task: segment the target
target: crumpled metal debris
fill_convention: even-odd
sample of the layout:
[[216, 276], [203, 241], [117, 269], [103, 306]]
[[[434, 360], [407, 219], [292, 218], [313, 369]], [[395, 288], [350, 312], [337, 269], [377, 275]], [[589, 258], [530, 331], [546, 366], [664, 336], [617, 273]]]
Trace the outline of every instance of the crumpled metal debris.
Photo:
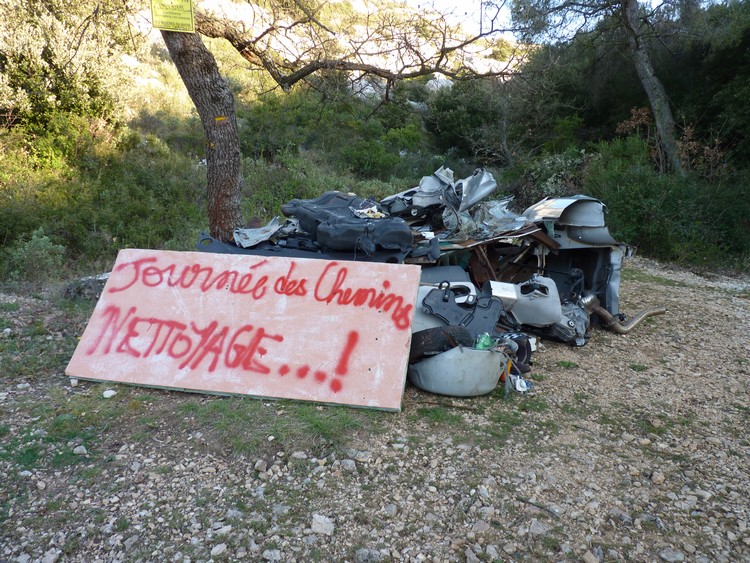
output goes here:
[[250, 248], [256, 246], [262, 242], [278, 239], [299, 232], [299, 222], [295, 219], [288, 219], [282, 224], [279, 217], [274, 217], [270, 222], [263, 227], [257, 228], [236, 228], [234, 231], [234, 240], [237, 245], [243, 248]]
[[[442, 166], [431, 175], [422, 178], [418, 186], [387, 197], [378, 202], [342, 192], [327, 192], [312, 200], [293, 200], [281, 206], [287, 221], [276, 218], [260, 229], [236, 229], [235, 244], [220, 243], [203, 234], [197, 248], [208, 251], [421, 264], [423, 274], [413, 326], [415, 333], [449, 327], [465, 330], [471, 340], [486, 332], [500, 343], [505, 335], [522, 335], [515, 340], [507, 336], [501, 352], [511, 361], [490, 372], [476, 373], [488, 357], [454, 349], [474, 349], [448, 335], [440, 340], [440, 349], [426, 358], [422, 350], [410, 371], [410, 380], [419, 387], [434, 392], [478, 394], [490, 391], [504, 375], [522, 381], [521, 374], [528, 372], [531, 359], [530, 339], [540, 336], [582, 346], [588, 341], [593, 324], [625, 335], [646, 317], [663, 313], [661, 309], [642, 312], [628, 323], [619, 309], [620, 274], [624, 257], [633, 254], [634, 248], [613, 239], [605, 223], [606, 205], [587, 195], [544, 199], [520, 213], [511, 210], [512, 196], [491, 199], [498, 185], [490, 173], [480, 168], [466, 178], [455, 180], [453, 170]], [[475, 365], [464, 376], [479, 378], [459, 385], [447, 375], [467, 365]], [[429, 342], [429, 338], [416, 338], [412, 341]]]

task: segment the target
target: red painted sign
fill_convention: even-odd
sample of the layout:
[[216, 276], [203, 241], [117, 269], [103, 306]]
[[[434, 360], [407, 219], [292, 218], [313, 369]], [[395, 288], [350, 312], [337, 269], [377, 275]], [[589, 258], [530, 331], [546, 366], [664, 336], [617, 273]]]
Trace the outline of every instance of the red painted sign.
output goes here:
[[400, 411], [420, 272], [419, 266], [275, 257], [127, 249], [120, 252], [101, 297], [65, 373], [71, 377], [186, 390], [317, 401]]

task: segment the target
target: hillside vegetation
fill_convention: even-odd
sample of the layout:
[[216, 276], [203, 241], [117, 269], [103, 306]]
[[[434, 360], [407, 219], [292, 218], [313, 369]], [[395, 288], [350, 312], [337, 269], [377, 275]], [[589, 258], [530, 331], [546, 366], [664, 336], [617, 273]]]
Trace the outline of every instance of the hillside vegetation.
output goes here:
[[[602, 199], [610, 207], [609, 223], [615, 237], [638, 247], [642, 254], [700, 268], [750, 270], [750, 202], [746, 178], [750, 163], [750, 9], [745, 1], [676, 10], [650, 48], [679, 122], [679, 145], [685, 170], [681, 174], [664, 172], [646, 98], [620, 47], [622, 41], [604, 23], [596, 33], [581, 34], [570, 40], [525, 48], [530, 55], [517, 79], [480, 79], [454, 83], [452, 88], [434, 89], [427, 78], [397, 83], [386, 104], [380, 96], [353, 93], [344, 73], [320, 72], [288, 93], [275, 89], [267, 76], [247, 71], [245, 63], [227, 44], [206, 39], [234, 93], [239, 121], [245, 187], [242, 196], [243, 216], [265, 221], [278, 214], [280, 205], [294, 197], [313, 197], [335, 188], [377, 198], [415, 186], [421, 177], [446, 164], [461, 178], [478, 166], [488, 167], [500, 183], [499, 194], [514, 195], [519, 210], [543, 197], [585, 193]], [[16, 10], [16, 19], [26, 17], [35, 24], [23, 33], [6, 33], [24, 22], [2, 19], [0, 56], [0, 279], [45, 281], [105, 269], [123, 246], [191, 250], [206, 225], [204, 138], [199, 119], [160, 40], [138, 35], [116, 18], [101, 17], [93, 25], [100, 26], [76, 46], [69, 39], [71, 28], [80, 30], [87, 13], [84, 1], [75, 13], [37, 15]]]

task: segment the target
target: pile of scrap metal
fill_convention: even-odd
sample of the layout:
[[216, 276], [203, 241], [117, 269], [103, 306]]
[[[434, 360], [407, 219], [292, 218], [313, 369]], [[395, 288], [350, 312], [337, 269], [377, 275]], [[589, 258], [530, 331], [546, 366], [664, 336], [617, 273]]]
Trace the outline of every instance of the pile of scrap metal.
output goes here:
[[491, 174], [481, 168], [469, 177], [454, 181], [452, 170], [442, 167], [414, 188], [376, 201], [332, 190], [313, 200], [294, 199], [281, 207], [286, 220], [275, 219], [263, 228], [235, 230], [235, 244], [219, 242], [204, 234], [197, 245], [203, 251], [263, 255], [420, 264], [423, 271], [413, 327], [409, 380], [424, 390], [447, 395], [472, 396], [490, 392], [504, 379], [521, 392], [530, 386], [522, 377], [529, 369], [537, 335], [580, 346], [588, 342], [590, 325], [597, 324], [621, 334], [627, 334], [646, 317], [663, 313], [663, 309], [644, 311], [628, 321], [619, 309], [620, 274], [623, 258], [634, 251], [628, 245], [614, 240], [605, 224], [606, 207], [601, 201], [584, 195], [561, 198], [546, 198], [518, 214], [508, 208], [513, 198], [490, 199], [498, 186]]

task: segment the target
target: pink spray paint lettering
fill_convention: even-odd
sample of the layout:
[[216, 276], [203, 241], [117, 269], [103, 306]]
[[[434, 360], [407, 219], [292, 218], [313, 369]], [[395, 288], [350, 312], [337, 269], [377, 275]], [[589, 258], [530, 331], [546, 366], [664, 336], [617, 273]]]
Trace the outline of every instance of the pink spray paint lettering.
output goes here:
[[71, 377], [213, 392], [321, 401], [399, 410], [404, 384], [414, 304], [419, 280], [419, 268], [407, 265], [346, 263], [317, 260], [139, 250], [125, 250], [120, 253], [104, 291], [66, 372]]
[[[195, 286], [199, 287], [201, 291], [205, 292], [211, 289], [220, 290], [224, 289], [234, 293], [251, 295], [256, 299], [260, 299], [265, 295], [268, 276], [264, 276], [254, 279], [254, 274], [250, 272], [242, 274], [235, 270], [216, 271], [211, 267], [205, 267], [198, 264], [186, 265], [179, 269], [176, 263], [169, 263], [161, 267], [155, 265], [158, 259], [154, 257], [150, 257], [118, 265], [115, 270], [116, 273], [124, 272], [127, 276], [123, 286], [107, 288], [109, 292], [115, 293], [127, 290], [139, 282], [144, 286], [153, 288], [163, 285], [185, 289]], [[248, 267], [252, 270], [263, 265], [266, 260]]]
[[[213, 373], [220, 362], [228, 368], [238, 368], [263, 374], [270, 373], [271, 369], [261, 363], [256, 356], [263, 356], [269, 352], [260, 344], [265, 340], [283, 342], [283, 335], [269, 334], [261, 327], [256, 329], [251, 325], [244, 325], [231, 331], [229, 326], [220, 327], [215, 320], [201, 329], [191, 321], [190, 325], [174, 320], [136, 316], [137, 308], [132, 306], [124, 316], [117, 306], [109, 306], [104, 311], [104, 326], [85, 353], [90, 356], [100, 352], [107, 354], [111, 351], [120, 354], [127, 354], [136, 358], [145, 358], [151, 355], [165, 354], [172, 359], [179, 360], [178, 369], [196, 369], [202, 367]], [[210, 360], [208, 366], [201, 366], [206, 357]]]
[[323, 303], [361, 307], [366, 307], [391, 313], [391, 318], [396, 328], [403, 331], [410, 327], [412, 315], [413, 302], [405, 302], [402, 296], [388, 291], [391, 285], [391, 281], [383, 280], [381, 290], [371, 287], [345, 286], [349, 269], [334, 262], [330, 262], [324, 269], [315, 287], [315, 299]]

